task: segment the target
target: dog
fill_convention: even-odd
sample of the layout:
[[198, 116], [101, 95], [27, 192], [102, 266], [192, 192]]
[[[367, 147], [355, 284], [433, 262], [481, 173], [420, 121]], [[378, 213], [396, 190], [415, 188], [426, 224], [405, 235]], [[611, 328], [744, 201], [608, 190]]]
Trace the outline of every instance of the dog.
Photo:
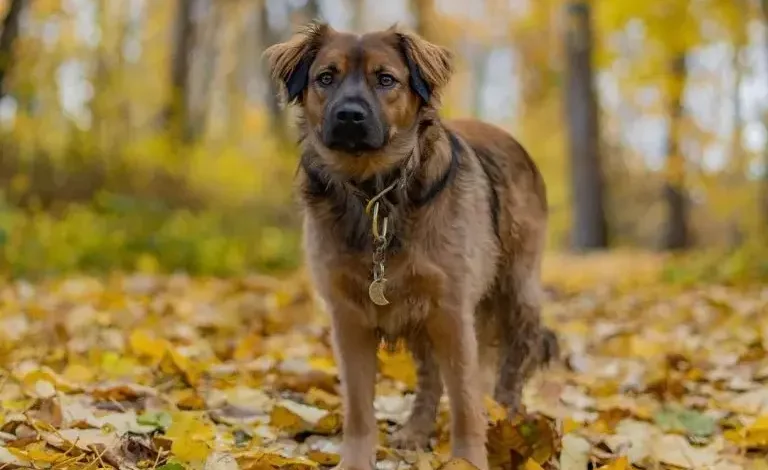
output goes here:
[[284, 42], [270, 46], [264, 53], [273, 78], [279, 84], [285, 104], [296, 106], [301, 156], [296, 177], [303, 214], [303, 247], [311, 280], [330, 313], [333, 350], [339, 369], [344, 415], [340, 468], [369, 469], [374, 465], [378, 434], [373, 405], [379, 344], [405, 340], [417, 365], [418, 384], [413, 409], [407, 423], [390, 438], [397, 447], [426, 447], [434, 428], [440, 398], [445, 387], [449, 398], [451, 454], [487, 470], [485, 394], [489, 394], [511, 411], [518, 410], [525, 378], [557, 355], [557, 337], [540, 323], [540, 263], [545, 243], [548, 210], [545, 183], [532, 158], [514, 138], [496, 126], [473, 119], [444, 121], [439, 117], [440, 99], [454, 69], [452, 52], [398, 26], [360, 35], [340, 31], [315, 20]]

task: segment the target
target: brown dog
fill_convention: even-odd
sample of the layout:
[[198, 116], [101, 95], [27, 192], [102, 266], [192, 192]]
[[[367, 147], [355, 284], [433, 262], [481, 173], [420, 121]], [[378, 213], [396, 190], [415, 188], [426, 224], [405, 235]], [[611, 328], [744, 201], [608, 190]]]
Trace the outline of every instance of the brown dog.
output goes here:
[[[398, 445], [425, 446], [433, 429], [443, 382], [450, 399], [452, 455], [465, 458], [481, 469], [488, 467], [485, 445], [486, 429], [482, 393], [490, 393], [513, 411], [519, 404], [525, 378], [557, 352], [555, 336], [541, 326], [539, 315], [539, 267], [545, 238], [547, 209], [544, 181], [529, 155], [510, 135], [495, 127], [472, 119], [443, 123], [437, 113], [439, 91], [448, 83], [453, 68], [450, 52], [413, 34], [393, 28], [360, 36], [339, 32], [324, 24], [313, 23], [288, 41], [272, 46], [265, 52], [273, 75], [285, 88], [289, 103], [297, 103], [303, 151], [299, 175], [303, 206], [305, 247], [312, 279], [331, 313], [335, 354], [339, 367], [344, 399], [342, 467], [371, 468], [378, 437], [373, 405], [376, 370], [376, 350], [381, 340], [406, 339], [418, 364], [418, 392], [409, 423], [392, 438]], [[483, 355], [497, 363], [494, 383], [482, 384], [480, 365]]]

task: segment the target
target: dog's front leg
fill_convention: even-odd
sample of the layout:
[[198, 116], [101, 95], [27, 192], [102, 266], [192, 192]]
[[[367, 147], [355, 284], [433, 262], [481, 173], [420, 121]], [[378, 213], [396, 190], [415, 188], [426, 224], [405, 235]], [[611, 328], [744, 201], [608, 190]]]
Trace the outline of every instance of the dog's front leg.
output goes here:
[[486, 446], [486, 419], [483, 411], [477, 340], [474, 332], [473, 311], [470, 307], [460, 308], [461, 303], [446, 302], [443, 308], [432, 312], [427, 322], [428, 331], [449, 398], [451, 414], [451, 438], [452, 456], [466, 459], [481, 470], [488, 469]]
[[342, 447], [340, 468], [347, 470], [369, 470], [373, 466], [377, 441], [377, 430], [374, 412], [374, 404], [377, 338], [373, 330], [365, 326], [359, 321], [360, 315], [356, 315], [352, 312], [334, 312], [332, 329], [334, 352], [339, 369], [342, 390], [344, 411]]

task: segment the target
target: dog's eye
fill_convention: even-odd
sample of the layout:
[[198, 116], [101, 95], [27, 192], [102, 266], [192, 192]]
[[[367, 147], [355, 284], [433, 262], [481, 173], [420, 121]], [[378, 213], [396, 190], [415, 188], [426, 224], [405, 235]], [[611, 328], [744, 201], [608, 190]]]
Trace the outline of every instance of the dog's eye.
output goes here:
[[392, 75], [388, 74], [380, 74], [378, 77], [378, 82], [381, 87], [388, 88], [393, 86], [396, 82], [395, 78]]
[[333, 77], [332, 73], [328, 72], [323, 72], [317, 77], [317, 81], [322, 85], [325, 86], [329, 86], [333, 81]]

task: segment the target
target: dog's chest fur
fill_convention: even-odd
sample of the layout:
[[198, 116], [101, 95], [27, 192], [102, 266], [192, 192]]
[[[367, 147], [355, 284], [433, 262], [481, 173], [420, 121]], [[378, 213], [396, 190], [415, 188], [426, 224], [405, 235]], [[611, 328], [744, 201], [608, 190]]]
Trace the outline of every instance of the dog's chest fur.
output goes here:
[[[434, 202], [424, 208], [390, 214], [396, 222], [394, 226], [395, 246], [387, 252], [385, 277], [387, 281], [385, 295], [391, 304], [384, 306], [376, 306], [368, 296], [368, 287], [372, 280], [372, 257], [370, 217], [359, 213], [363, 202], [346, 202], [349, 212], [339, 214], [338, 201], [345, 198], [305, 198], [304, 245], [308, 265], [316, 288], [334, 315], [353, 315], [367, 326], [378, 329], [385, 337], [398, 337], [419, 329], [430, 312], [445, 308], [454, 308], [463, 302], [472, 305], [480, 299], [494, 278], [497, 253], [492, 232], [480, 227], [491, 227], [485, 192], [464, 188], [464, 178], [460, 176]], [[365, 243], [350, 243], [361, 236]]]
[[[396, 234], [396, 247], [387, 251], [385, 260], [386, 296], [390, 303], [386, 306], [375, 306], [368, 295], [368, 287], [372, 281], [373, 257], [371, 244], [367, 243], [363, 246], [349, 245], [350, 235], [341, 230], [340, 223], [323, 217], [322, 208], [309, 208], [305, 218], [304, 237], [305, 251], [308, 257], [308, 264], [320, 295], [336, 310], [332, 314], [342, 314], [341, 310], [355, 312], [365, 324], [394, 334], [425, 317], [431, 305], [438, 300], [445, 284], [442, 271], [423, 249], [418, 240], [401, 233]], [[372, 238], [368, 227], [368, 238]], [[357, 230], [356, 226], [347, 230]]]

